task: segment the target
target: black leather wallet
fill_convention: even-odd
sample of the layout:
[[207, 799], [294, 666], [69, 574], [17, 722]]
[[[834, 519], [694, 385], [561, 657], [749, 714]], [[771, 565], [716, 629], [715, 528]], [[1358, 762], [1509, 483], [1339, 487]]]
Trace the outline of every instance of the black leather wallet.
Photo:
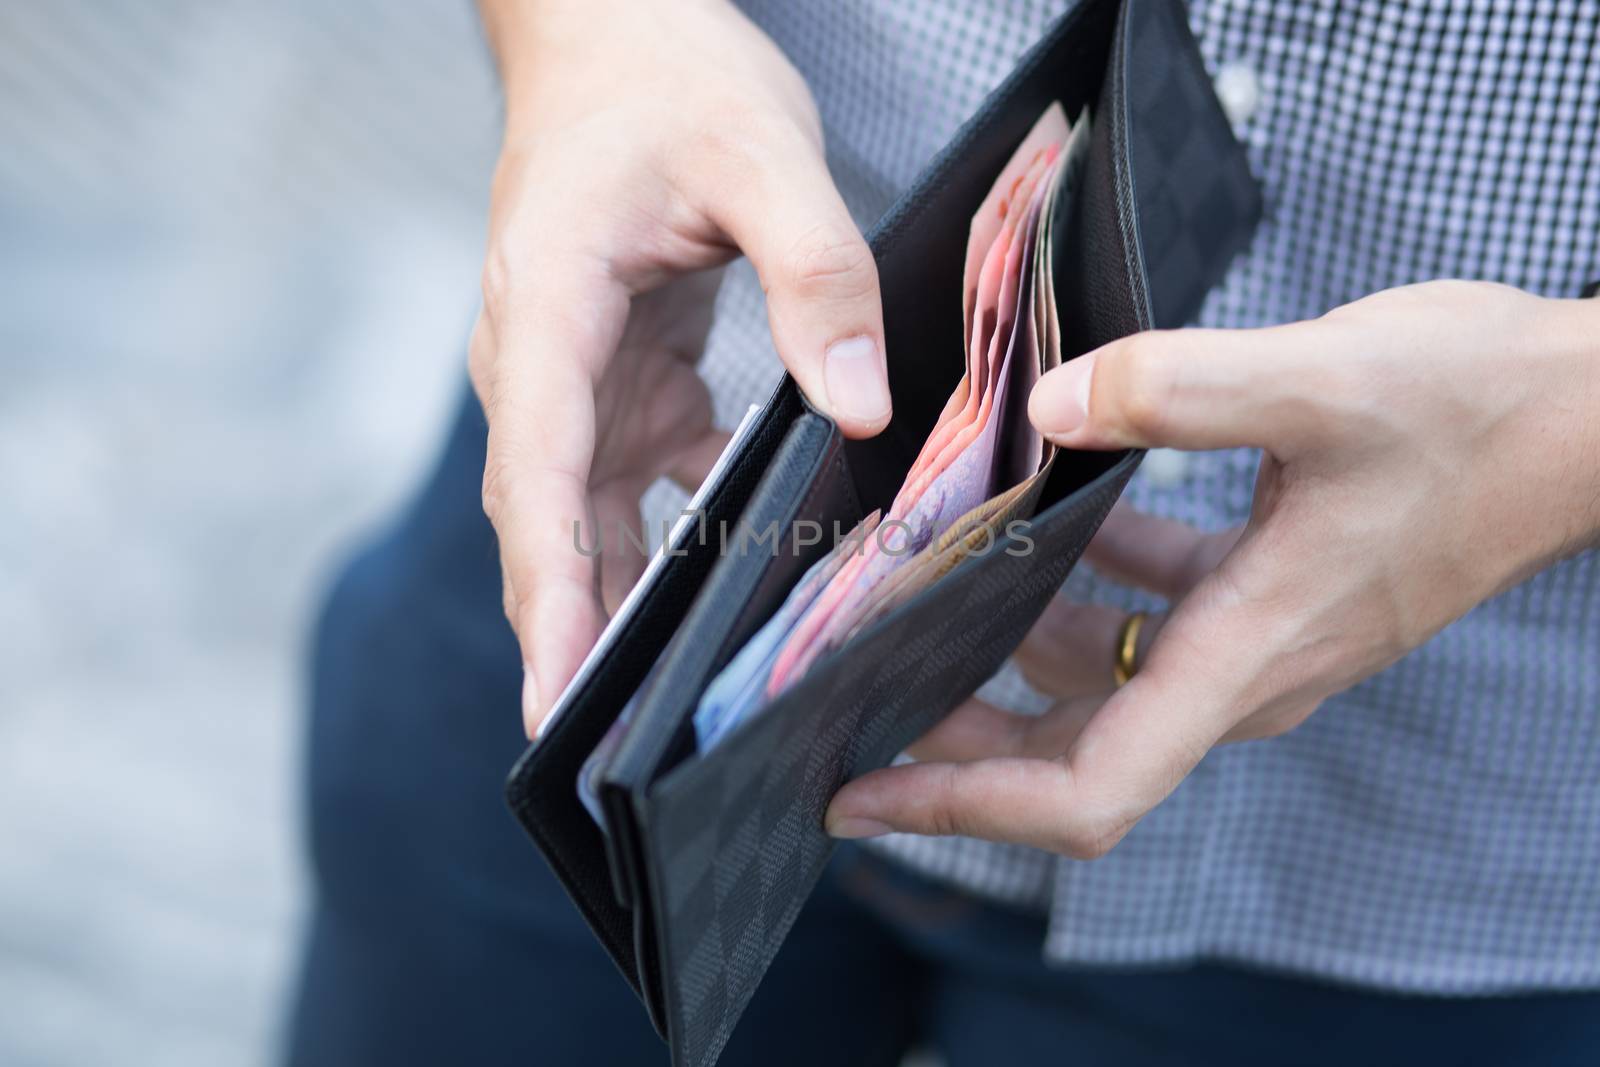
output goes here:
[[[872, 507], [887, 507], [964, 368], [961, 286], [969, 220], [1010, 155], [1048, 103], [1059, 100], [1070, 116], [1089, 105], [1095, 118], [1090, 153], [1057, 250], [1056, 281], [1065, 359], [1141, 329], [1182, 325], [1247, 240], [1260, 214], [1259, 190], [1213, 93], [1179, 0], [1081, 0], [1043, 38], [868, 236], [879, 265], [894, 419], [878, 438], [850, 442], [785, 379], [705, 496], [701, 520], [679, 535], [666, 562], [638, 593], [637, 608], [571, 690], [562, 713], [512, 770], [509, 803], [649, 1011], [679, 1067], [712, 1065], [832, 852], [821, 822], [829, 799], [845, 781], [886, 764], [999, 668], [1056, 592], [1133, 472], [1139, 453], [1061, 453], [1026, 533], [964, 563], [816, 664], [799, 681], [705, 756], [696, 751], [690, 718], [708, 681], [778, 605], [795, 580], [827, 547], [790, 540], [799, 519], [846, 531]], [[602, 769], [599, 791], [608, 831], [603, 834], [576, 794], [578, 769], [643, 683], [627, 735]], [[784, 532], [777, 551], [723, 552], [718, 528], [765, 530]]]

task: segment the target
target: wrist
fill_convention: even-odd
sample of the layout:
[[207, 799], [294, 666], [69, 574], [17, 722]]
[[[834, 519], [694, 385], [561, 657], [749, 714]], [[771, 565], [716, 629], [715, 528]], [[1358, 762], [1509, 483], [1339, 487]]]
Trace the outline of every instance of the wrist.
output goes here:
[[1587, 512], [1580, 520], [1580, 536], [1582, 548], [1600, 546], [1600, 296], [1581, 300], [1564, 301], [1571, 334], [1568, 342], [1579, 392], [1570, 402], [1584, 415], [1578, 421], [1585, 437], [1579, 459], [1585, 479], [1580, 496], [1587, 503]]
[[592, 13], [604, 0], [595, 0], [591, 6], [580, 0], [477, 0], [486, 39], [500, 79], [504, 97], [507, 130], [514, 128], [536, 89], [534, 79], [562, 60], [594, 48], [595, 25], [603, 25], [603, 19], [591, 19], [590, 40], [583, 43], [579, 30], [583, 22], [583, 11], [586, 7]]
[[1529, 332], [1541, 360], [1552, 372], [1543, 420], [1553, 432], [1550, 440], [1554, 453], [1548, 460], [1562, 463], [1568, 470], [1566, 482], [1569, 503], [1556, 553], [1561, 558], [1600, 544], [1600, 416], [1600, 327], [1600, 299], [1546, 299], [1538, 327]]
[[[537, 99], [538, 81], [562, 83], [561, 71], [583, 63], [604, 64], [611, 49], [606, 48], [608, 34], [618, 31], [637, 33], [641, 17], [647, 22], [681, 18], [687, 8], [727, 7], [730, 0], [476, 0], [505, 95], [508, 123]], [[627, 64], [610, 65], [606, 78], [623, 76]]]

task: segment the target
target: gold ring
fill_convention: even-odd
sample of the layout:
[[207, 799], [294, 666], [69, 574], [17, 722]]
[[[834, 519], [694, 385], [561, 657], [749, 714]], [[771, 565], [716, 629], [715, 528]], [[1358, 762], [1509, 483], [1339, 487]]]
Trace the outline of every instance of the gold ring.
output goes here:
[[1147, 618], [1147, 612], [1136, 611], [1129, 614], [1120, 626], [1116, 646], [1116, 656], [1113, 666], [1113, 675], [1116, 686], [1120, 688], [1133, 678], [1138, 669], [1137, 662], [1138, 641], [1143, 625]]

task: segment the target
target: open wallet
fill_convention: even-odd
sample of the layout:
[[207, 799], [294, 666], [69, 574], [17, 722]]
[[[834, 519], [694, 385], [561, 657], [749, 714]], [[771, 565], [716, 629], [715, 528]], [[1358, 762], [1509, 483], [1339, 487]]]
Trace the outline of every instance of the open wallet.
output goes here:
[[[1074, 188], [1059, 206], [1051, 276], [1063, 360], [1143, 329], [1184, 325], [1248, 239], [1261, 213], [1259, 191], [1213, 91], [1179, 0], [1080, 0], [1036, 45], [868, 236], [880, 274], [893, 421], [877, 438], [847, 441], [786, 376], [766, 405], [746, 423], [696, 499], [697, 521], [681, 527], [635, 589], [509, 778], [509, 803], [645, 1006], [679, 1067], [713, 1065], [830, 857], [833, 843], [822, 827], [828, 801], [845, 781], [888, 764], [999, 669], [1058, 590], [1139, 463], [1140, 453], [1059, 451], [1029, 504], [1026, 551], [995, 550], [967, 555], [938, 579], [875, 617], [708, 749], [697, 743], [694, 717], [709, 684], [774, 613], [828, 546], [797, 535], [808, 524], [847, 530], [894, 499], [966, 369], [961, 286], [971, 219], [1038, 118], [1051, 105], [1094, 116]], [[732, 553], [704, 531], [725, 525], [781, 531], [773, 551]], [[592, 808], [580, 799], [579, 774], [592, 775]]]

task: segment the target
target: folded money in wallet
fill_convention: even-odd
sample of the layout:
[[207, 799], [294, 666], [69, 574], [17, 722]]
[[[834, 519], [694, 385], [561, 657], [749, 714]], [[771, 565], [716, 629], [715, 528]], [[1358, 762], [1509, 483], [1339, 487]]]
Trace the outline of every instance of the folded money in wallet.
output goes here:
[[[1259, 191], [1214, 95], [1179, 0], [1080, 0], [1045, 35], [868, 235], [879, 269], [894, 420], [877, 438], [847, 442], [786, 377], [766, 405], [745, 420], [663, 555], [654, 560], [510, 776], [509, 803], [643, 1003], [679, 1067], [712, 1065], [828, 860], [832, 845], [821, 824], [829, 799], [845, 781], [887, 764], [1001, 666], [1061, 584], [1137, 465], [1138, 453], [1055, 450], [1027, 425], [1030, 385], [1050, 367], [1131, 332], [1187, 323], [1260, 217]], [[753, 549], [719, 535], [722, 529], [777, 533]]]
[[[995, 550], [1017, 521], [1031, 515], [1056, 453], [1025, 418], [1028, 394], [1041, 375], [1060, 363], [1060, 330], [1053, 298], [1054, 226], [1059, 202], [1071, 199], [1088, 146], [1088, 116], [1069, 128], [1060, 104], [1050, 104], [1004, 168], [971, 222], [965, 261], [963, 347], [967, 354], [966, 372], [947, 402], [884, 517], [875, 511], [804, 574], [775, 613], [709, 684], [693, 720], [702, 752], [800, 679], [811, 665], [951, 571], [968, 556]], [[1026, 550], [1028, 542], [1020, 539], [1008, 551]]]

